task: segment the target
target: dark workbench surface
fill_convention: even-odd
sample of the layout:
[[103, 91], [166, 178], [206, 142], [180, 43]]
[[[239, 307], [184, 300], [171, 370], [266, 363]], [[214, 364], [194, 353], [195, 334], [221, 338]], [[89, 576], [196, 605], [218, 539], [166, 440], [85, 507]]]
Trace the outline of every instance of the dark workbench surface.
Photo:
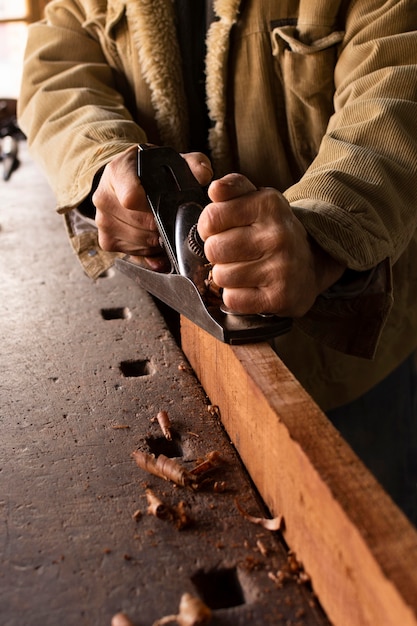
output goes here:
[[[308, 585], [298, 583], [296, 573], [280, 588], [271, 577], [286, 568], [288, 554], [279, 537], [245, 520], [236, 508], [235, 497], [250, 514], [264, 515], [264, 511], [215, 414], [206, 410], [209, 403], [151, 298], [114, 270], [94, 283], [85, 277], [67, 242], [62, 219], [54, 213], [54, 199], [42, 175], [31, 162], [22, 143], [21, 164], [8, 183], [1, 182], [0, 243], [1, 264], [0, 493], [1, 515], [0, 620], [1, 626], [110, 626], [112, 615], [123, 609], [137, 626], [149, 626], [164, 615], [176, 613], [181, 595], [187, 591], [203, 598], [214, 610], [213, 625], [327, 625]], [[130, 453], [137, 448], [176, 457], [185, 467], [193, 467], [197, 459], [216, 449], [223, 461], [217, 477], [228, 485], [225, 493], [185, 489], [145, 473], [135, 465]], [[148, 515], [145, 488], [149, 487], [169, 506], [185, 500], [195, 524], [180, 531], [171, 522]], [[167, 410], [176, 433], [173, 443], [166, 442], [153, 418], [161, 410]], [[142, 513], [138, 520], [131, 517], [139, 509]]]

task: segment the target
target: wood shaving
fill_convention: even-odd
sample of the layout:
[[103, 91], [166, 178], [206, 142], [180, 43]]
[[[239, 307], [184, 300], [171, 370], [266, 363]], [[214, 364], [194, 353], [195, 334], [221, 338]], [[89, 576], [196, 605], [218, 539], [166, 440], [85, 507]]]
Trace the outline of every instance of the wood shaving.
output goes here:
[[113, 617], [111, 621], [111, 626], [134, 626], [132, 622], [128, 616], [125, 613], [121, 612], [113, 616]]
[[205, 266], [209, 268], [207, 277], [204, 282], [206, 293], [204, 294], [206, 298], [214, 298], [215, 301], [221, 298], [222, 290], [213, 280], [212, 273], [212, 267], [210, 263]]
[[194, 522], [188, 511], [188, 505], [184, 501], [180, 501], [172, 510], [173, 512], [173, 520], [178, 530], [182, 530], [191, 526]]
[[220, 411], [219, 406], [210, 404], [210, 405], [207, 406], [207, 409], [209, 413], [212, 417], [220, 418]]
[[147, 511], [149, 515], [152, 515], [160, 519], [166, 519], [169, 515], [169, 510], [165, 505], [154, 493], [151, 489], [146, 489], [145, 493], [147, 498], [148, 506]]
[[268, 549], [260, 539], [258, 539], [256, 543], [257, 547], [259, 551], [264, 557], [268, 556]]
[[153, 626], [163, 626], [170, 623], [175, 623], [181, 626], [205, 626], [211, 621], [212, 613], [210, 609], [200, 599], [195, 597], [188, 593], [184, 593], [181, 598], [179, 608], [179, 613], [176, 615], [170, 615], [162, 618], [154, 622]]
[[170, 419], [168, 413], [164, 410], [160, 410], [155, 418], [158, 422], [164, 436], [168, 441], [172, 440], [171, 424]]
[[204, 458], [198, 462], [197, 466], [192, 469], [190, 473], [195, 476], [201, 475], [212, 469], [217, 466], [218, 466], [221, 461], [220, 453], [216, 451], [212, 451], [207, 454]]
[[[218, 467], [222, 460], [219, 452], [215, 451], [209, 452], [192, 470], [188, 471], [177, 461], [162, 454], [157, 457], [151, 454], [138, 450], [131, 453], [138, 467], [156, 476], [170, 481], [179, 486], [190, 487], [197, 489], [211, 481], [205, 478], [207, 474]], [[214, 483], [214, 490], [220, 493], [226, 489], [226, 483], [223, 481], [218, 481]]]
[[242, 516], [246, 519], [252, 523], [259, 525], [265, 529], [271, 531], [278, 531], [282, 529], [284, 520], [281, 515], [271, 519], [267, 518], [254, 517], [248, 514], [240, 505], [236, 498], [235, 502], [238, 509]]
[[167, 520], [173, 523], [178, 530], [182, 530], [192, 525], [194, 522], [188, 510], [187, 502], [181, 501], [177, 505], [171, 506], [162, 501], [150, 488], [145, 491], [148, 503], [148, 514], [156, 517], [162, 520]]
[[290, 551], [287, 557], [287, 561], [283, 567], [275, 573], [269, 572], [268, 575], [271, 580], [280, 588], [285, 584], [291, 581], [300, 584], [305, 584], [310, 582], [310, 578], [304, 570], [303, 566], [297, 559], [294, 553]]
[[196, 479], [176, 461], [161, 454], [156, 458], [155, 456], [139, 450], [132, 452], [132, 456], [138, 466], [151, 474], [172, 482], [180, 486], [191, 486], [196, 483]]

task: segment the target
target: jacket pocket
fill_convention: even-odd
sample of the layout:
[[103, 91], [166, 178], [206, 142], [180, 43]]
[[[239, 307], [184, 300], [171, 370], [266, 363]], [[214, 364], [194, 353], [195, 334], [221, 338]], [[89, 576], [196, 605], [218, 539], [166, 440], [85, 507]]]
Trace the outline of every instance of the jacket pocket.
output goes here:
[[311, 44], [300, 40], [296, 27], [287, 25], [274, 28], [271, 33], [273, 54], [275, 58], [275, 67], [283, 88], [290, 143], [299, 170], [298, 174], [302, 175], [316, 155], [329, 120], [334, 110], [333, 100], [334, 94], [334, 72], [338, 51], [338, 44], [343, 40], [344, 31], [334, 31], [324, 37], [316, 39], [312, 38]]

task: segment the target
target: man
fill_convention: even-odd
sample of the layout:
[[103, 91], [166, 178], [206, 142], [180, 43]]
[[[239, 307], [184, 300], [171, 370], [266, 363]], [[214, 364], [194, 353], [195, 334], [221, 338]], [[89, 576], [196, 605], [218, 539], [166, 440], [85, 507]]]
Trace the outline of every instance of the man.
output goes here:
[[[392, 429], [384, 435], [384, 444], [400, 439], [400, 466], [414, 449], [415, 410], [401, 417], [401, 435], [395, 413], [399, 398], [394, 398], [392, 415], [383, 414], [388, 376], [398, 396], [406, 394], [411, 407], [414, 401], [413, 362], [408, 358], [417, 344], [417, 266], [415, 262], [417, 211], [417, 7], [413, 0], [322, 0], [254, 1], [218, 0], [213, 3], [160, 0], [54, 0], [46, 8], [46, 20], [30, 29], [20, 103], [20, 121], [34, 156], [41, 162], [57, 195], [58, 210], [65, 215], [71, 240], [88, 274], [95, 278], [121, 253], [129, 253], [153, 269], [162, 272], [166, 264], [136, 170], [136, 144], [144, 142], [171, 146], [182, 152], [198, 180], [209, 187], [210, 202], [197, 224], [226, 305], [242, 312], [269, 312], [295, 318], [293, 331], [275, 341], [277, 352], [315, 399], [344, 429], [346, 411], [354, 414], [359, 425], [367, 422], [371, 412]], [[396, 486], [391, 491], [404, 508], [415, 499], [415, 486], [405, 488], [407, 470], [397, 468]], [[387, 460], [378, 447], [375, 458], [366, 459], [384, 483]], [[375, 398], [361, 405], [361, 415], [352, 404], [377, 390]], [[94, 217], [98, 232], [82, 216]], [[365, 448], [372, 452], [373, 440]]]

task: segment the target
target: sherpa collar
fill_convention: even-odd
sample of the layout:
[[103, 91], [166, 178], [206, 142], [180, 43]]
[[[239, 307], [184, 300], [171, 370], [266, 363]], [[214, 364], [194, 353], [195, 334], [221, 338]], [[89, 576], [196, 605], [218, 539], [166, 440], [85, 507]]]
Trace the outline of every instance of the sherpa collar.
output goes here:
[[[188, 142], [188, 116], [181, 67], [180, 53], [175, 30], [175, 14], [172, 0], [141, 0], [125, 3], [126, 16], [133, 34], [133, 38], [143, 73], [149, 86], [161, 139], [164, 143], [172, 146], [179, 150], [185, 150]], [[226, 130], [226, 117], [227, 61], [231, 28], [236, 21], [241, 0], [214, 0], [214, 11], [217, 18], [210, 26], [207, 37], [206, 78], [207, 101], [210, 118], [213, 124], [208, 138], [216, 171], [226, 171], [229, 167], [229, 141]]]

